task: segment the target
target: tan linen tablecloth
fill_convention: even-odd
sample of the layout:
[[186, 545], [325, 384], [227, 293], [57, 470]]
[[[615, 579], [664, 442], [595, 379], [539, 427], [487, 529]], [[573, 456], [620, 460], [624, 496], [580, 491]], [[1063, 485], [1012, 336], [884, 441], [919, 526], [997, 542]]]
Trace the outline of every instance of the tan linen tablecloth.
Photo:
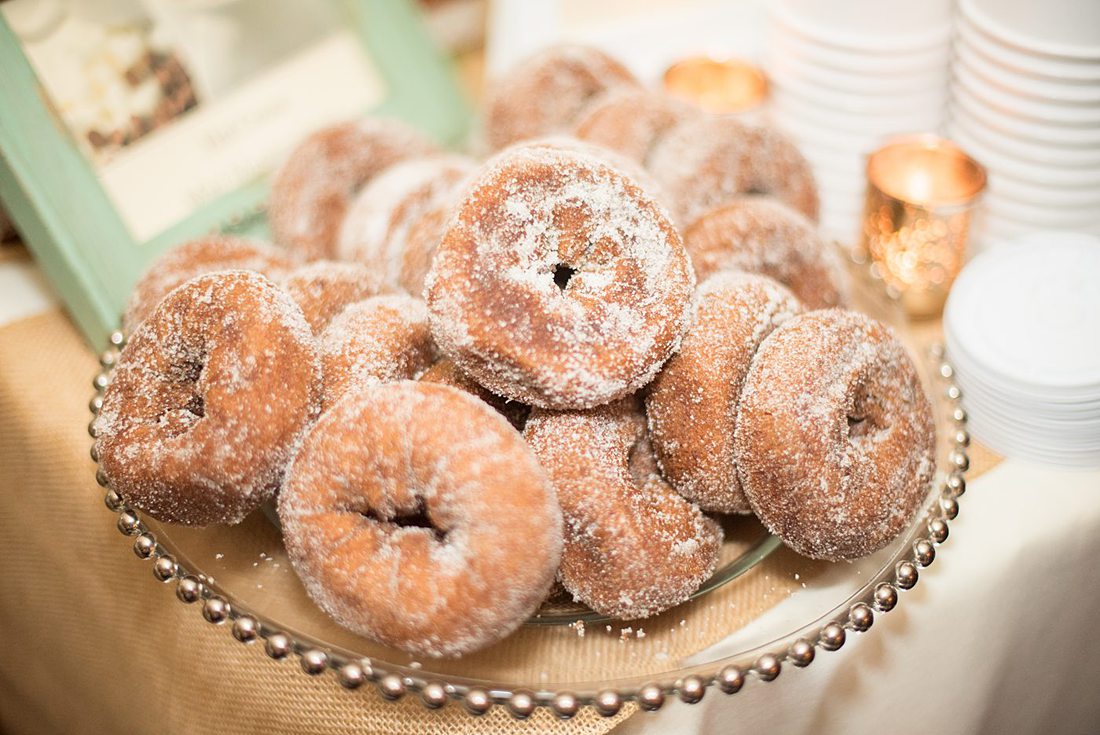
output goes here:
[[165, 733], [202, 731], [240, 733], [605, 732], [632, 710], [608, 722], [587, 709], [572, 722], [559, 722], [543, 710], [526, 723], [516, 723], [499, 707], [477, 721], [453, 703], [439, 712], [428, 712], [413, 698], [394, 704], [383, 701], [370, 685], [354, 692], [343, 691], [330, 676], [307, 678], [293, 659], [278, 663], [265, 658], [261, 647], [239, 645], [226, 631], [205, 623], [196, 607], [179, 604], [170, 585], [159, 586], [151, 577], [149, 565], [133, 556], [102, 503], [102, 491], [93, 480], [86, 409], [96, 362], [62, 314], [55, 311], [0, 328], [0, 463], [6, 483], [0, 497], [0, 724], [7, 733]]

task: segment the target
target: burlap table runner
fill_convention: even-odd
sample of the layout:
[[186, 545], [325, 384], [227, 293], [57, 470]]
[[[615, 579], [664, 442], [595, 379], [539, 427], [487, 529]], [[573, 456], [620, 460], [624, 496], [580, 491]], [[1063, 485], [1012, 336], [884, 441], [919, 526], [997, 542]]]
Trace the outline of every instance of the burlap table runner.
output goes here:
[[[0, 617], [4, 654], [0, 659], [0, 724], [7, 733], [80, 732], [168, 733], [207, 730], [229, 733], [283, 732], [382, 733], [603, 733], [634, 712], [632, 705], [607, 721], [588, 710], [566, 723], [541, 710], [528, 722], [515, 722], [501, 709], [475, 720], [455, 704], [432, 713], [410, 698], [396, 704], [383, 701], [370, 686], [355, 692], [342, 691], [329, 676], [307, 678], [293, 661], [272, 662], [256, 646], [241, 646], [225, 631], [204, 623], [196, 608], [177, 603], [172, 588], [151, 580], [149, 564], [134, 558], [101, 503], [102, 493], [92, 478], [86, 408], [96, 361], [61, 312], [51, 312], [0, 328], [0, 465], [7, 483], [0, 500]], [[776, 553], [743, 579], [711, 596], [706, 604], [687, 605], [647, 623], [648, 641], [668, 649], [670, 666], [682, 655], [698, 652], [784, 598], [799, 584], [790, 570], [799, 569], [803, 582], [814, 568], [786, 553]], [[538, 663], [531, 656], [563, 654], [574, 659], [578, 670], [595, 679], [624, 665], [630, 647], [619, 644], [616, 631], [610, 636], [527, 638], [525, 632], [481, 655], [478, 666], [495, 665], [501, 673], [527, 672]], [[240, 538], [264, 540], [271, 529], [261, 523]], [[994, 457], [975, 451], [974, 469], [980, 472]]]

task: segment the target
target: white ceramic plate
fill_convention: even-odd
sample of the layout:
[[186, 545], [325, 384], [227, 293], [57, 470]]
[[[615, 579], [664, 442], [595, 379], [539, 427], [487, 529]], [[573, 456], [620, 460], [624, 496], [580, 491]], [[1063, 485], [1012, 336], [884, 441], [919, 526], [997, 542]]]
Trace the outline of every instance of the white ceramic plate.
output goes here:
[[970, 19], [975, 25], [1003, 43], [1024, 52], [1059, 58], [1100, 62], [1100, 4], [1093, 0], [959, 0], [959, 11]]
[[1100, 79], [1100, 63], [1056, 58], [1021, 51], [992, 38], [975, 26], [964, 14], [960, 13], [956, 22], [956, 34], [960, 40], [996, 64], [1019, 73], [1033, 76], [1040, 79], [1062, 81], [1094, 82]]
[[769, 9], [775, 21], [787, 30], [818, 43], [841, 49], [856, 49], [887, 53], [895, 53], [938, 46], [950, 35], [952, 3], [948, 0], [924, 0], [918, 3], [907, 0], [831, 0], [827, 4], [816, 0], [773, 0]]
[[1088, 161], [1085, 165], [1094, 165], [1087, 157], [1091, 153], [1100, 153], [1100, 127], [1062, 126], [1030, 121], [1007, 115], [982, 103], [961, 87], [955, 86], [952, 91], [948, 107], [956, 112], [956, 117], [969, 123], [971, 128], [980, 128], [983, 135], [987, 130], [998, 134], [1000, 138], [1011, 142], [1013, 151], [1018, 152], [1017, 142], [1043, 149], [1041, 161], [1052, 162], [1049, 155], [1061, 155], [1069, 161], [1080, 161], [1082, 152]]
[[1100, 384], [1100, 295], [1100, 239], [1083, 235], [1050, 233], [988, 250], [975, 258], [963, 270], [953, 286], [943, 315], [957, 341], [967, 344], [970, 355], [980, 355], [989, 371], [1005, 377], [1010, 384], [1032, 385], [1043, 393], [1091, 388]]
[[946, 102], [948, 89], [946, 81], [928, 86], [922, 91], [911, 91], [901, 90], [877, 93], [843, 92], [804, 80], [776, 73], [771, 78], [774, 90], [822, 107], [845, 111], [850, 114], [890, 114], [902, 109], [942, 109]]
[[1100, 147], [1072, 147], [1068, 149], [1017, 138], [981, 123], [964, 110], [959, 110], [956, 106], [948, 105], [946, 129], [952, 137], [958, 136], [960, 145], [967, 141], [977, 141], [981, 150], [990, 152], [992, 158], [1009, 158], [1013, 161], [1019, 161], [1049, 168], [1100, 168]]
[[819, 65], [843, 71], [871, 76], [888, 77], [896, 74], [919, 73], [942, 69], [946, 62], [950, 39], [932, 48], [894, 54], [859, 50], [841, 49], [819, 44], [789, 31], [773, 22], [768, 28], [768, 46], [770, 54], [796, 57], [806, 63]]
[[961, 64], [972, 70], [975, 75], [1007, 92], [1039, 101], [1049, 101], [1076, 104], [1100, 104], [1100, 82], [1087, 82], [1045, 79], [1019, 73], [989, 60], [964, 42], [953, 45], [955, 64]]
[[1035, 122], [1069, 126], [1073, 125], [1086, 126], [1093, 129], [1100, 125], [1100, 104], [1074, 104], [1039, 101], [1016, 95], [1001, 89], [991, 83], [985, 83], [966, 67], [961, 65], [952, 66], [952, 85], [959, 85], [990, 109], [996, 109], [1007, 115], [1022, 117]]
[[828, 67], [795, 55], [772, 53], [767, 58], [767, 70], [771, 78], [780, 80], [797, 81], [847, 93], [897, 95], [912, 92], [919, 94], [946, 87], [948, 76], [946, 58], [942, 64], [915, 71], [884, 75], [877, 75]]

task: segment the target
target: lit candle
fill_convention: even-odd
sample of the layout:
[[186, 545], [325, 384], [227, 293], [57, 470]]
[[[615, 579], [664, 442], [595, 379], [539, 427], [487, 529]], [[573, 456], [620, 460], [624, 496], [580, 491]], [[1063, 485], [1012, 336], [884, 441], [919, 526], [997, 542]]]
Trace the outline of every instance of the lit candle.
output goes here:
[[872, 258], [886, 283], [897, 291], [908, 313], [914, 316], [933, 316], [941, 311], [948, 292], [964, 261], [972, 211], [986, 183], [985, 169], [951, 141], [929, 134], [903, 137], [889, 142], [868, 158], [866, 171], [868, 182], [861, 243], [854, 255], [859, 259]]
[[763, 103], [768, 93], [767, 78], [759, 67], [743, 59], [722, 59], [701, 56], [683, 59], [669, 67], [663, 75], [664, 89], [670, 94], [690, 101], [707, 111], [718, 114], [730, 114], [744, 111], [757, 107]]

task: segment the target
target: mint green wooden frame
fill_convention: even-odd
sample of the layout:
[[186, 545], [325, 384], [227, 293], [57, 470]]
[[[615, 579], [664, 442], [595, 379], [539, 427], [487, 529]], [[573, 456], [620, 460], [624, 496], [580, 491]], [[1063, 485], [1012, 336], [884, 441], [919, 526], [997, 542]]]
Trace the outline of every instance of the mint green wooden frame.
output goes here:
[[[212, 230], [236, 214], [255, 209], [267, 196], [267, 182], [251, 184], [211, 202], [168, 231], [145, 243], [135, 242], [116, 212], [94, 171], [40, 85], [12, 30], [0, 15], [0, 196], [26, 242], [90, 345], [101, 345], [114, 329], [131, 288], [147, 263], [171, 244]], [[362, 36], [388, 88], [384, 103], [370, 112], [402, 118], [446, 144], [456, 144], [465, 137], [470, 112], [458, 88], [448, 59], [429, 39], [410, 0], [332, 0], [341, 4], [353, 28]]]

